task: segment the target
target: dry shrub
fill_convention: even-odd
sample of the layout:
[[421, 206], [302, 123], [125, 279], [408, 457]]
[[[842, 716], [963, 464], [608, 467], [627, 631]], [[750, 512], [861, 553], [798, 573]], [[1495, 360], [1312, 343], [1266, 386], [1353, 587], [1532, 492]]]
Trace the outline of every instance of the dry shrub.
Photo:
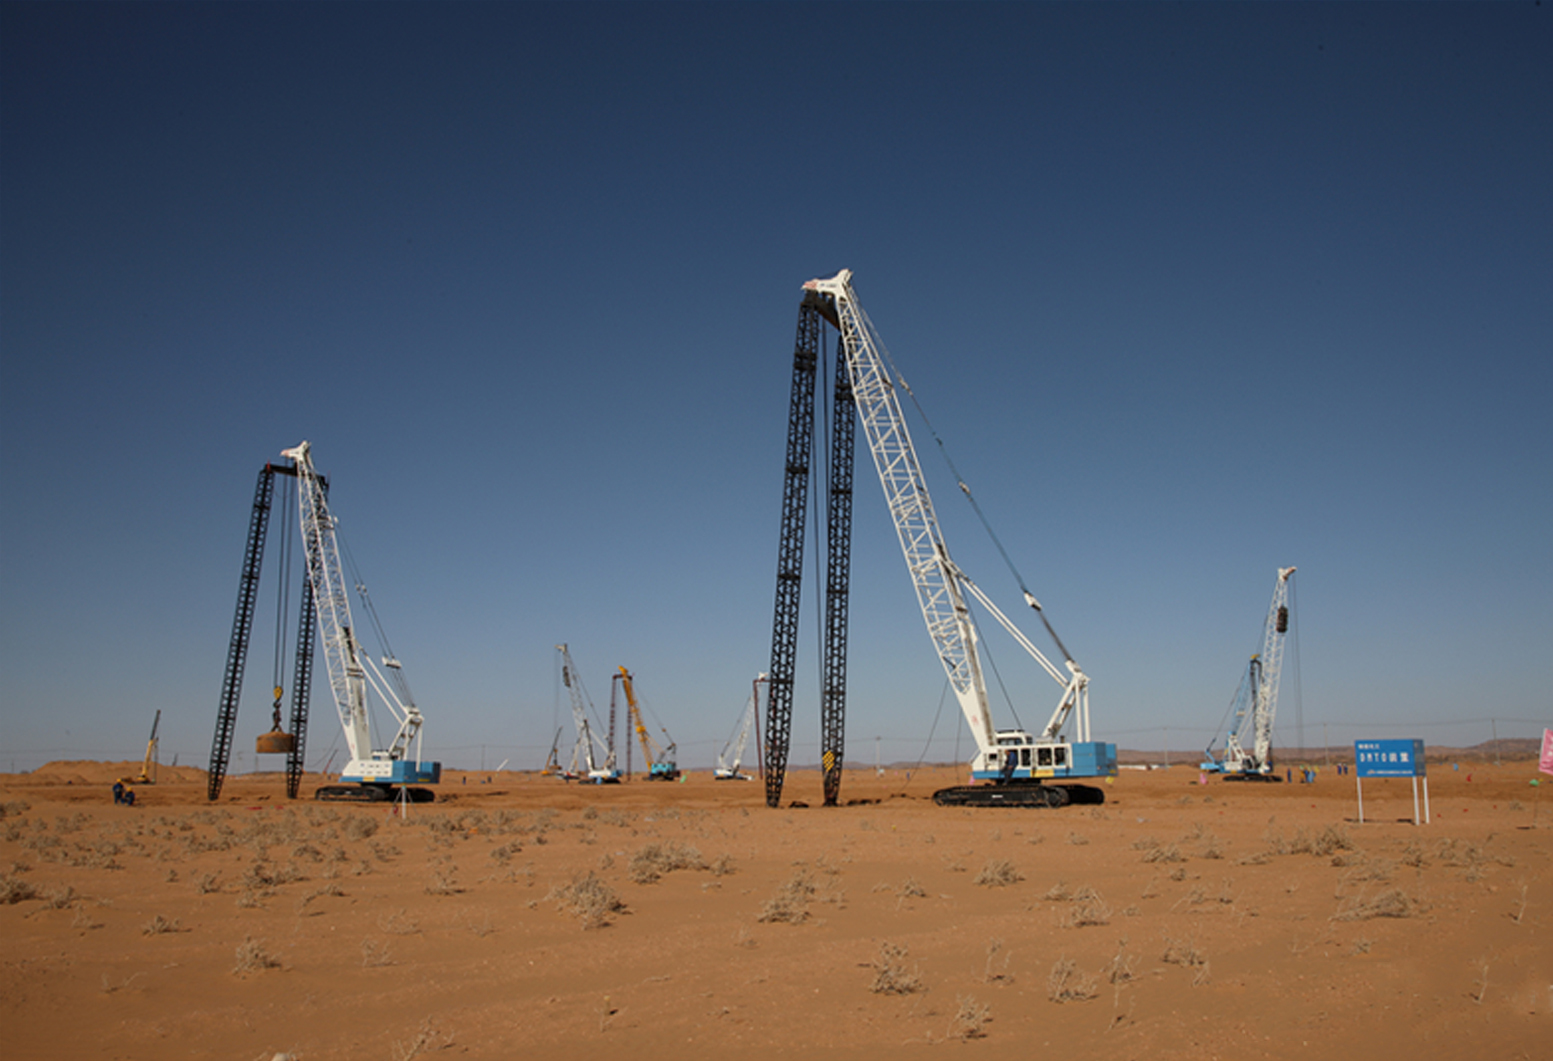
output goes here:
[[265, 951], [262, 946], [262, 941], [248, 937], [236, 949], [236, 961], [232, 971], [234, 975], [241, 975], [253, 971], [259, 971], [281, 967], [281, 962], [277, 957]]
[[974, 884], [990, 887], [1002, 887], [1014, 885], [1025, 878], [1009, 861], [994, 859], [988, 861], [974, 880]]
[[36, 887], [29, 881], [9, 873], [0, 873], [0, 905], [9, 905], [36, 898], [38, 894]]
[[453, 1045], [453, 1035], [437, 1032], [429, 1016], [422, 1023], [414, 1037], [407, 1042], [395, 1042], [393, 1046], [393, 1061], [408, 1061], [434, 1050], [441, 1050]]
[[456, 877], [457, 867], [452, 863], [433, 867], [431, 878], [424, 887], [427, 895], [444, 896], [457, 894], [463, 890], [458, 884]]
[[420, 930], [417, 921], [407, 915], [407, 911], [403, 908], [396, 911], [380, 917], [378, 923], [381, 930], [387, 933], [397, 935], [407, 935], [418, 934]]
[[1172, 843], [1167, 845], [1157, 845], [1147, 850], [1143, 858], [1144, 863], [1173, 863], [1185, 861], [1176, 845]]
[[1055, 902], [1068, 901], [1072, 896], [1064, 881], [1059, 881], [1045, 893], [1043, 897], [1046, 901]]
[[708, 868], [714, 877], [721, 877], [729, 875], [735, 872], [733, 860], [731, 855], [724, 853], [712, 862]]
[[1124, 937], [1118, 944], [1118, 949], [1116, 953], [1102, 970], [1101, 975], [1107, 982], [1113, 985], [1121, 985], [1132, 981], [1137, 978], [1134, 969], [1134, 957], [1125, 951], [1127, 941]]
[[356, 841], [364, 840], [373, 836], [378, 830], [378, 823], [374, 818], [353, 816], [346, 820], [342, 830], [346, 839]]
[[361, 946], [363, 967], [369, 968], [384, 967], [394, 964], [388, 945], [371, 938], [365, 938]]
[[914, 877], [908, 877], [896, 890], [896, 895], [900, 898], [922, 898], [927, 896], [927, 892], [921, 886]]
[[79, 897], [71, 885], [67, 884], [62, 886], [46, 890], [42, 896], [45, 909], [66, 909]]
[[1086, 886], [1073, 896], [1072, 903], [1068, 909], [1059, 916], [1058, 922], [1060, 927], [1075, 928], [1108, 924], [1113, 911], [1094, 888]]
[[1134, 850], [1149, 851], [1159, 847], [1161, 841], [1150, 835], [1137, 838], [1133, 841], [1131, 845]]
[[1354, 845], [1345, 827], [1329, 825], [1310, 841], [1310, 850], [1312, 854], [1323, 857], [1332, 855], [1336, 852], [1352, 850]]
[[[986, 953], [986, 962], [983, 974], [983, 982], [1007, 985], [1013, 982], [1013, 975], [1007, 971], [1012, 955], [1002, 953], [1005, 941], [1000, 938], [994, 938], [989, 941]], [[1002, 954], [1001, 960], [997, 957]]]
[[815, 893], [816, 889], [812, 876], [800, 869], [780, 887], [776, 895], [765, 901], [757, 921], [764, 923], [801, 923], [808, 918], [808, 903]]
[[315, 916], [322, 911], [308, 911], [309, 905], [314, 899], [322, 897], [339, 897], [344, 894], [338, 884], [330, 882], [303, 895], [297, 902], [296, 910], [299, 915]]
[[876, 973], [869, 989], [874, 993], [890, 995], [910, 994], [924, 989], [915, 969], [907, 969], [905, 962], [907, 951], [906, 947], [885, 941], [881, 943], [878, 957], [870, 964]]
[[1097, 978], [1083, 974], [1072, 959], [1062, 957], [1055, 963], [1049, 975], [1048, 984], [1048, 995], [1051, 1001], [1059, 1003], [1090, 1000], [1098, 995]]
[[1380, 918], [1410, 918], [1423, 912], [1425, 906], [1398, 887], [1380, 893], [1372, 897], [1358, 896], [1347, 900], [1331, 918], [1337, 921], [1350, 921]]
[[183, 931], [177, 918], [168, 919], [159, 914], [142, 926], [142, 934], [147, 936], [161, 934], [177, 933]]
[[1175, 964], [1191, 967], [1207, 967], [1207, 955], [1196, 947], [1195, 941], [1188, 939], [1177, 939], [1165, 936], [1165, 950], [1160, 959], [1168, 964]]
[[628, 870], [628, 876], [633, 882], [643, 884], [654, 883], [667, 873], [684, 869], [706, 869], [707, 865], [696, 847], [671, 841], [650, 843], [633, 854]]
[[546, 897], [547, 901], [555, 901], [560, 909], [574, 914], [581, 920], [584, 929], [602, 928], [611, 923], [614, 915], [625, 910], [625, 905], [605, 882], [601, 880], [590, 870], [586, 874], [576, 875], [570, 883], [554, 887]]
[[952, 1040], [967, 1041], [986, 1037], [985, 1025], [992, 1021], [989, 1005], [979, 1003], [970, 995], [957, 998], [958, 1009], [951, 1023], [947, 1037]]

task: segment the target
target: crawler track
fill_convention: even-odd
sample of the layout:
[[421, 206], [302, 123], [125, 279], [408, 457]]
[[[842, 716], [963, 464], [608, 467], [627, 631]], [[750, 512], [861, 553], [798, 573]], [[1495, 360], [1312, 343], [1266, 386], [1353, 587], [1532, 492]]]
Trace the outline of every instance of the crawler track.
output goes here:
[[1103, 789], [1085, 785], [1064, 785], [1033, 783], [957, 786], [939, 790], [933, 794], [935, 804], [946, 806], [1005, 807], [1062, 807], [1071, 804], [1103, 804], [1105, 797]]
[[401, 797], [401, 791], [407, 795], [409, 801], [415, 803], [435, 802], [435, 794], [432, 790], [414, 787], [400, 789], [386, 785], [335, 785], [321, 787], [315, 791], [315, 800], [335, 802], [378, 803], [397, 802]]

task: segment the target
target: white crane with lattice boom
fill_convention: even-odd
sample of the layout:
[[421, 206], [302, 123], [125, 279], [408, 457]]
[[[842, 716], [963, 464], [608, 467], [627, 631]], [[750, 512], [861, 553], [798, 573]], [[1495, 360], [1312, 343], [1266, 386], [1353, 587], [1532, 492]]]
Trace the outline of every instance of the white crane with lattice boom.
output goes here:
[[1223, 753], [1215, 756], [1211, 745], [1201, 766], [1203, 770], [1225, 774], [1225, 779], [1278, 780], [1272, 762], [1272, 743], [1286, 639], [1291, 614], [1289, 604], [1290, 581], [1296, 567], [1279, 568], [1265, 622], [1260, 651], [1251, 658], [1231, 706], [1233, 714], [1225, 736]]
[[761, 690], [769, 687], [768, 675], [761, 673], [753, 680], [752, 689], [735, 731], [718, 754], [713, 776], [715, 780], [752, 780], [752, 776], [741, 772], [742, 761], [747, 749], [751, 735], [755, 731], [760, 708]]
[[[429, 790], [403, 786], [440, 782], [441, 764], [421, 759], [422, 713], [409, 693], [399, 660], [390, 653], [382, 657], [382, 669], [361, 647], [352, 618], [345, 573], [340, 560], [335, 518], [330, 512], [326, 491], [313, 465], [309, 441], [280, 454], [294, 461], [298, 483], [299, 513], [306, 568], [333, 698], [343, 727], [350, 757], [341, 774], [341, 785], [320, 787], [315, 796], [324, 800], [383, 801], [398, 798], [421, 802], [434, 798]], [[393, 716], [397, 727], [387, 748], [373, 749], [368, 701], [369, 689]]]
[[569, 769], [562, 772], [563, 780], [581, 780], [597, 784], [618, 783], [620, 776], [613, 747], [596, 733], [590, 719], [592, 707], [566, 643], [555, 646], [560, 655], [561, 679], [568, 691], [577, 733]]
[[[810, 280], [803, 288], [824, 298], [826, 319], [839, 329], [858, 417], [868, 442], [928, 632], [978, 747], [971, 769], [973, 784], [941, 790], [934, 797], [939, 804], [1061, 806], [1071, 802], [1104, 802], [1103, 789], [1064, 782], [1116, 774], [1115, 745], [1091, 740], [1087, 676], [1064, 650], [1064, 668], [1056, 667], [950, 559], [886, 360], [887, 352], [852, 289], [850, 269], [829, 278]], [[964, 599], [967, 594], [977, 600], [1061, 688], [1058, 703], [1040, 733], [994, 729], [972, 616]], [[1026, 590], [1025, 602], [1040, 614], [1042, 605]], [[1043, 615], [1042, 619], [1059, 648], [1063, 647]], [[1071, 740], [1062, 734], [1070, 721], [1074, 724]]]

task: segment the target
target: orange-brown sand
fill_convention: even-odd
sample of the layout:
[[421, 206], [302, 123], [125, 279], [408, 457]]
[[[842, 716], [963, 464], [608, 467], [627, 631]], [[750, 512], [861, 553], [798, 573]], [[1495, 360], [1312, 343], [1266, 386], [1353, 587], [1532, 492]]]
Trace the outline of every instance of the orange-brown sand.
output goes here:
[[812, 806], [768, 810], [761, 782], [716, 782], [701, 772], [682, 783], [581, 786], [531, 774], [449, 774], [435, 802], [398, 817], [390, 808], [286, 801], [280, 777], [230, 778], [218, 803], [207, 803], [202, 772], [164, 769], [132, 809], [111, 805], [108, 784], [139, 764], [64, 763], [0, 780], [0, 990], [6, 1059], [250, 1059], [545, 1058], [604, 1052], [634, 1058], [813, 1054], [882, 1059], [948, 1049], [993, 1056], [1088, 1058], [1542, 1058], [1553, 1048], [1553, 793], [1540, 801], [1535, 762], [1430, 767], [1431, 824], [1415, 827], [1408, 781], [1365, 782], [1365, 824], [1358, 824], [1354, 779], [1323, 772], [1315, 784], [1199, 784], [1196, 770], [1122, 771], [1101, 806], [1038, 810], [944, 809], [928, 799], [958, 771], [849, 771], [838, 808], [822, 808], [817, 773], [794, 772], [783, 796]]

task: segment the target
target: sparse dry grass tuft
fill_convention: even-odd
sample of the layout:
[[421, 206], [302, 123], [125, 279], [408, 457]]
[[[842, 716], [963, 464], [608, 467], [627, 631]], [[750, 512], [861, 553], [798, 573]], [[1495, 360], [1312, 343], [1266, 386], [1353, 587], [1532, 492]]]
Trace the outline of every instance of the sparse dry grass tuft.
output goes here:
[[600, 880], [591, 870], [584, 874], [577, 875], [567, 884], [554, 887], [546, 898], [557, 903], [558, 907], [577, 916], [581, 921], [584, 929], [602, 928], [612, 923], [613, 917], [627, 908], [605, 881]]
[[1004, 887], [1014, 885], [1025, 878], [1009, 861], [994, 859], [988, 861], [974, 880], [975, 884], [988, 887]]
[[31, 882], [10, 873], [0, 873], [0, 905], [9, 905], [33, 899], [38, 897], [38, 890]]
[[776, 895], [766, 901], [757, 920], [763, 923], [784, 923], [795, 924], [804, 922], [809, 916], [808, 905], [816, 890], [812, 876], [803, 870], [799, 870], [780, 887]]
[[878, 956], [870, 966], [876, 971], [869, 990], [876, 994], [897, 995], [910, 994], [924, 989], [915, 969], [908, 969], [905, 962], [907, 951], [906, 947], [885, 941], [881, 943]]
[[957, 1012], [951, 1023], [947, 1037], [952, 1040], [967, 1041], [986, 1037], [985, 1025], [992, 1021], [989, 1005], [978, 1003], [973, 996], [962, 996], [957, 999]]
[[265, 951], [261, 941], [248, 936], [236, 949], [236, 961], [232, 971], [234, 975], [243, 975], [249, 972], [280, 968], [282, 963], [279, 958]]
[[1004, 940], [1000, 938], [993, 938], [989, 942], [986, 952], [986, 961], [982, 978], [985, 983], [1003, 985], [1012, 984], [1014, 977], [1008, 970], [1012, 954], [1003, 952]]
[[1090, 1000], [1098, 996], [1097, 978], [1082, 973], [1074, 960], [1062, 956], [1052, 967], [1048, 980], [1048, 996], [1051, 1001], [1059, 1003]]
[[177, 933], [183, 931], [178, 918], [165, 918], [159, 914], [142, 926], [142, 934], [149, 936], [153, 935]]
[[1166, 936], [1165, 947], [1161, 960], [1169, 964], [1177, 964], [1194, 970], [1192, 986], [1201, 986], [1209, 982], [1209, 964], [1206, 954], [1197, 947], [1195, 941], [1176, 939]]
[[1331, 919], [1337, 921], [1351, 921], [1381, 918], [1410, 918], [1423, 912], [1425, 906], [1398, 887], [1368, 897], [1361, 895], [1346, 900]]
[[663, 875], [677, 870], [690, 869], [706, 869], [707, 865], [700, 853], [695, 847], [671, 841], [651, 843], [637, 851], [633, 856], [628, 868], [628, 876], [633, 882], [641, 884], [656, 883]]

